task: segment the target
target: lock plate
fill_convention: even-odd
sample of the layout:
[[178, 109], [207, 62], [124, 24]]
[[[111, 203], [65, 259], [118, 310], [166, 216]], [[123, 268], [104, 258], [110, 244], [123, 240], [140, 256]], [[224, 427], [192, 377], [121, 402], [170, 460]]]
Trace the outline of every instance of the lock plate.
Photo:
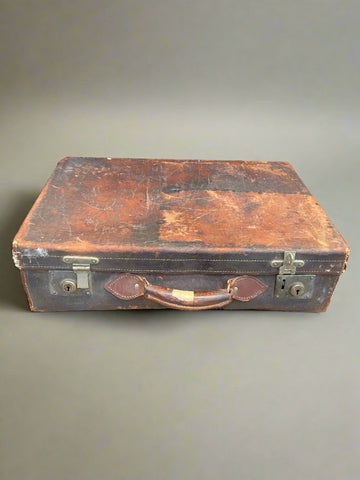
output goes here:
[[316, 275], [291, 275], [288, 274], [284, 275], [277, 275], [275, 285], [275, 298], [281, 298], [285, 297], [295, 299], [304, 300], [309, 299], [312, 297]]
[[[87, 295], [91, 295], [92, 289], [92, 283], [90, 278], [89, 286], [87, 289], [77, 288], [77, 276], [75, 272], [67, 270], [50, 270], [49, 273], [49, 289], [51, 294], [54, 295], [65, 296], [70, 298], [75, 297]], [[70, 288], [65, 288], [68, 284]]]

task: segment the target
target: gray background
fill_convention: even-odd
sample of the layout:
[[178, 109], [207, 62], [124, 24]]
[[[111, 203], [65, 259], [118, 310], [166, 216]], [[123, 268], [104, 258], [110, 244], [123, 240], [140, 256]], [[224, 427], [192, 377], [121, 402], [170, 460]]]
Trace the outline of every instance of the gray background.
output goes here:
[[[0, 447], [0, 480], [35, 479], [221, 479], [356, 479], [360, 479], [359, 282], [359, 84], [359, 1], [164, 1], [39, 1], [0, 0], [1, 104], [1, 198]], [[290, 161], [352, 247], [348, 271], [342, 276], [328, 312], [323, 314], [294, 314], [270, 312], [94, 312], [39, 314], [28, 312], [17, 269], [11, 265], [10, 241], [59, 158], [66, 155], [231, 159]]]

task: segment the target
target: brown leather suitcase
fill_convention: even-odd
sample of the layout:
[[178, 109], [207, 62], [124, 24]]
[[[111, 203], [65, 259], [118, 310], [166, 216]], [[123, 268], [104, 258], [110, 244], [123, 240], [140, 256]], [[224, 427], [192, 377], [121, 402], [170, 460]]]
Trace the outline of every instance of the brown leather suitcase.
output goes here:
[[324, 311], [327, 307], [339, 277], [346, 267], [349, 251], [346, 243], [289, 163], [271, 162], [96, 158], [67, 158], [61, 160], [22, 225], [13, 242], [13, 259], [20, 271], [31, 309], [36, 311], [139, 309], [169, 308], [196, 310], [216, 308], [300, 311]]

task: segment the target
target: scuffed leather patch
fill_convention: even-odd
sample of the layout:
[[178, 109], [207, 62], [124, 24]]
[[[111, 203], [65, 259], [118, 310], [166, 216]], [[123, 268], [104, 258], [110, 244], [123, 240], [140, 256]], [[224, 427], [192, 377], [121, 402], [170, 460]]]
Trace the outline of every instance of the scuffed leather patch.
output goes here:
[[267, 288], [269, 287], [255, 277], [245, 275], [236, 278], [231, 281], [231, 286], [232, 298], [240, 301], [245, 302], [250, 300], [258, 296], [264, 292]]
[[141, 277], [136, 275], [130, 274], [125, 273], [117, 277], [109, 282], [105, 285], [105, 289], [117, 297], [123, 300], [127, 300], [134, 299], [144, 294], [144, 282]]

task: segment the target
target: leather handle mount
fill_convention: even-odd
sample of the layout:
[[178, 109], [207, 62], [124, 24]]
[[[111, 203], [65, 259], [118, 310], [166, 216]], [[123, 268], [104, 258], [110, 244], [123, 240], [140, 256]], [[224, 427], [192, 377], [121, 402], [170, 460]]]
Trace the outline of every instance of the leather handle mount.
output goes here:
[[187, 310], [203, 310], [223, 307], [228, 304], [233, 300], [245, 302], [249, 301], [261, 294], [269, 287], [255, 277], [244, 275], [229, 279], [225, 288], [211, 291], [193, 291], [179, 290], [151, 284], [143, 277], [135, 274], [125, 273], [108, 282], [105, 286], [106, 290], [121, 300], [131, 300], [141, 296], [154, 301], [169, 308]]

